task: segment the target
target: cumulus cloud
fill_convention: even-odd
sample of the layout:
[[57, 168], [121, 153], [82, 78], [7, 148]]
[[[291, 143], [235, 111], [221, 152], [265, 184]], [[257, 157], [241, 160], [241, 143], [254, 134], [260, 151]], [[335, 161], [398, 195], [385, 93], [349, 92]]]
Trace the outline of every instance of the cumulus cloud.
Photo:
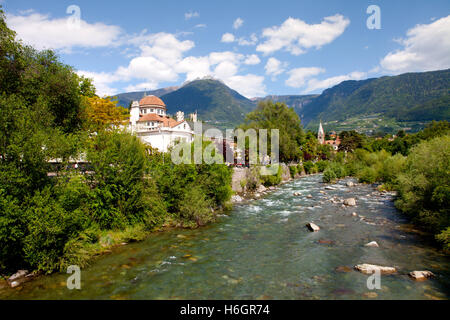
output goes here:
[[289, 18], [280, 25], [264, 29], [261, 35], [268, 40], [257, 46], [256, 50], [265, 54], [269, 54], [282, 49], [289, 52], [294, 55], [299, 55], [303, 53], [308, 49], [313, 47], [317, 49], [333, 41], [342, 34], [350, 23], [350, 20], [339, 14], [333, 16], [325, 17], [320, 24], [309, 24], [299, 19]]
[[315, 78], [309, 80], [306, 89], [302, 93], [308, 93], [329, 88], [342, 82], [348, 80], [360, 80], [366, 77], [368, 73], [356, 71], [345, 75], [341, 75], [327, 78], [322, 80], [319, 80]]
[[284, 72], [285, 71], [284, 67], [286, 66], [286, 63], [282, 63], [282, 62], [275, 58], [271, 57], [272, 58], [269, 58], [265, 66], [266, 74], [267, 74], [273, 77], [271, 78], [274, 80], [276, 76]]
[[244, 20], [239, 17], [234, 21], [233, 26], [233, 28], [237, 30], [238, 29], [243, 25], [244, 21]]
[[185, 20], [189, 20], [193, 18], [199, 17], [200, 16], [199, 13], [191, 10], [192, 11], [187, 12], [184, 14], [185, 18]]
[[246, 75], [238, 75], [232, 76], [224, 80], [225, 84], [237, 91], [245, 97], [249, 98], [266, 95], [266, 88], [264, 84], [264, 77], [252, 74], [248, 74]]
[[98, 47], [117, 46], [120, 42], [123, 32], [120, 27], [101, 23], [89, 23], [81, 19], [78, 25], [71, 23], [70, 17], [64, 18], [52, 18], [48, 15], [28, 11], [23, 15], [19, 15], [7, 14], [7, 22], [10, 28], [17, 32], [17, 37], [26, 43], [38, 49], [51, 49], [67, 51], [71, 51], [73, 47], [93, 48]]
[[285, 82], [285, 84], [291, 87], [298, 88], [302, 87], [304, 86], [307, 79], [317, 75], [321, 73], [325, 72], [325, 69], [316, 67], [305, 67], [303, 68], [296, 68], [289, 71], [288, 70], [289, 77]]
[[250, 54], [252, 55], [247, 55], [246, 59], [244, 60], [244, 64], [249, 65], [255, 65], [260, 63], [261, 61], [257, 54]]
[[104, 95], [110, 96], [118, 93], [118, 89], [110, 87], [110, 84], [115, 82], [119, 80], [119, 78], [116, 74], [104, 72], [94, 72], [79, 70], [77, 74], [93, 80], [93, 83], [97, 90], [97, 93], [101, 96], [106, 96]]
[[395, 73], [429, 71], [441, 69], [445, 69], [450, 67], [450, 15], [437, 20], [430, 24], [418, 25], [407, 31], [406, 38], [397, 40], [404, 48], [389, 53], [382, 59], [380, 64], [382, 68], [390, 72]]
[[235, 36], [233, 34], [229, 33], [226, 33], [222, 35], [221, 42], [223, 42], [227, 43], [234, 42], [235, 40]]
[[244, 37], [240, 37], [238, 40], [238, 44], [242, 46], [246, 46], [255, 45], [257, 43], [258, 39], [255, 33], [254, 33], [250, 35], [249, 39], [247, 39]]

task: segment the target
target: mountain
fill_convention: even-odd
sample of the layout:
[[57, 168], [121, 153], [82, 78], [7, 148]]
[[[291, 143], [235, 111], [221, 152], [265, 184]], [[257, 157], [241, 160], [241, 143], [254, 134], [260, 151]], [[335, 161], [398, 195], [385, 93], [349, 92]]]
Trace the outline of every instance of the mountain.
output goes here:
[[174, 86], [172, 87], [168, 87], [155, 90], [151, 91], [145, 91], [131, 92], [118, 94], [113, 97], [116, 97], [118, 101], [117, 105], [123, 107], [128, 108], [131, 102], [134, 101], [142, 99], [145, 94], [150, 95], [154, 95], [158, 97], [160, 97], [165, 94], [169, 93], [178, 89], [179, 87]]
[[246, 114], [255, 108], [256, 104], [252, 101], [241, 95], [236, 91], [231, 89], [220, 81], [212, 79], [202, 79], [193, 81], [186, 84], [179, 89], [166, 94], [160, 97], [166, 104], [169, 113], [174, 113], [178, 110], [182, 111], [187, 115], [197, 111], [199, 119], [209, 122], [219, 127], [233, 126], [242, 122]]
[[372, 130], [382, 129], [392, 125], [394, 130], [397, 126], [423, 126], [425, 122], [433, 120], [450, 120], [449, 116], [450, 74], [450, 69], [437, 71], [418, 73], [408, 73], [395, 76], [387, 76], [357, 81], [346, 81], [326, 90], [303, 108], [300, 114], [302, 121], [309, 128], [317, 127], [319, 120], [330, 123], [330, 128], [336, 129], [341, 123], [350, 127], [362, 127], [366, 121], [373, 124]]
[[315, 94], [310, 95], [269, 95], [265, 97], [261, 97], [253, 98], [252, 101], [259, 102], [259, 101], [270, 100], [274, 102], [281, 102], [285, 103], [288, 107], [292, 107], [299, 115], [302, 114], [302, 111], [305, 106], [313, 101], [313, 99], [320, 95]]

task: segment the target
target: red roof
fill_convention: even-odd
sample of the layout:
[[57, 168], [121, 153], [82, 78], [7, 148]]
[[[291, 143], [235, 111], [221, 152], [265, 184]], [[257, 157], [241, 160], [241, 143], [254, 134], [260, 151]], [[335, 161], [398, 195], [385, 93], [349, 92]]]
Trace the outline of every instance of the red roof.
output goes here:
[[167, 116], [162, 116], [154, 113], [150, 113], [148, 114], [142, 115], [138, 121], [139, 122], [146, 122], [150, 121], [159, 122], [163, 124], [162, 126], [165, 127], [174, 127], [183, 122], [183, 121], [178, 122], [174, 119]]
[[146, 96], [140, 100], [139, 105], [142, 106], [147, 105], [151, 105], [160, 106], [165, 108], [166, 106], [163, 101], [159, 98], [153, 95], [148, 95], [150, 96]]

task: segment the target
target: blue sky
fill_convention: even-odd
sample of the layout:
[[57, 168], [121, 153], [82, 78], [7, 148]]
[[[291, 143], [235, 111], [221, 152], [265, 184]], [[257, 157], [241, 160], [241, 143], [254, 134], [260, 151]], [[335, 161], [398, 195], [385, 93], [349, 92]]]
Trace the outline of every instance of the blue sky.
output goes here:
[[[407, 72], [424, 71], [450, 68], [450, 1], [348, 1], [326, 0], [282, 1], [233, 1], [85, 1], [48, 1], [0, 0], [7, 15], [7, 22], [23, 41], [39, 48], [51, 48], [57, 51], [62, 60], [76, 69], [79, 73], [93, 78], [100, 95], [180, 85], [186, 81], [207, 76], [217, 78], [247, 97], [262, 96], [269, 94], [297, 94], [318, 93], [344, 80], [376, 77]], [[369, 5], [378, 5], [381, 13], [381, 29], [368, 29], [366, 23], [370, 15], [365, 12]], [[80, 20], [75, 19], [74, 11], [66, 12], [72, 4], [79, 8]]]

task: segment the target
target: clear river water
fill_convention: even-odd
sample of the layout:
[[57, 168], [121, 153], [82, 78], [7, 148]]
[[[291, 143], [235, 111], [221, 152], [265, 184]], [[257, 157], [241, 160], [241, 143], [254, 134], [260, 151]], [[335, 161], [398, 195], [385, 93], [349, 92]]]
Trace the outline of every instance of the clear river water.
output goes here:
[[[391, 196], [381, 194], [369, 185], [346, 186], [346, 179], [332, 186], [335, 190], [325, 190], [326, 184], [321, 183], [321, 175], [314, 175], [291, 181], [258, 199], [235, 205], [233, 210], [211, 225], [193, 230], [173, 230], [153, 234], [145, 241], [115, 248], [112, 254], [101, 256], [81, 272], [81, 290], [69, 290], [66, 286], [68, 274], [60, 273], [40, 277], [17, 288], [5, 288], [0, 290], [0, 299], [448, 299], [450, 295], [450, 258], [434, 248], [394, 207]], [[398, 273], [381, 276], [381, 289], [369, 290], [367, 286], [367, 276], [353, 269], [353, 265], [365, 263], [397, 267]], [[431, 270], [437, 277], [421, 282], [409, 278], [408, 273], [415, 270]], [[330, 201], [334, 195], [340, 199], [356, 197], [357, 207], [343, 207]], [[317, 232], [310, 232], [304, 225], [312, 221], [322, 229]], [[370, 241], [377, 241], [379, 248], [363, 246]], [[293, 196], [293, 192], [300, 192], [302, 196]]]

